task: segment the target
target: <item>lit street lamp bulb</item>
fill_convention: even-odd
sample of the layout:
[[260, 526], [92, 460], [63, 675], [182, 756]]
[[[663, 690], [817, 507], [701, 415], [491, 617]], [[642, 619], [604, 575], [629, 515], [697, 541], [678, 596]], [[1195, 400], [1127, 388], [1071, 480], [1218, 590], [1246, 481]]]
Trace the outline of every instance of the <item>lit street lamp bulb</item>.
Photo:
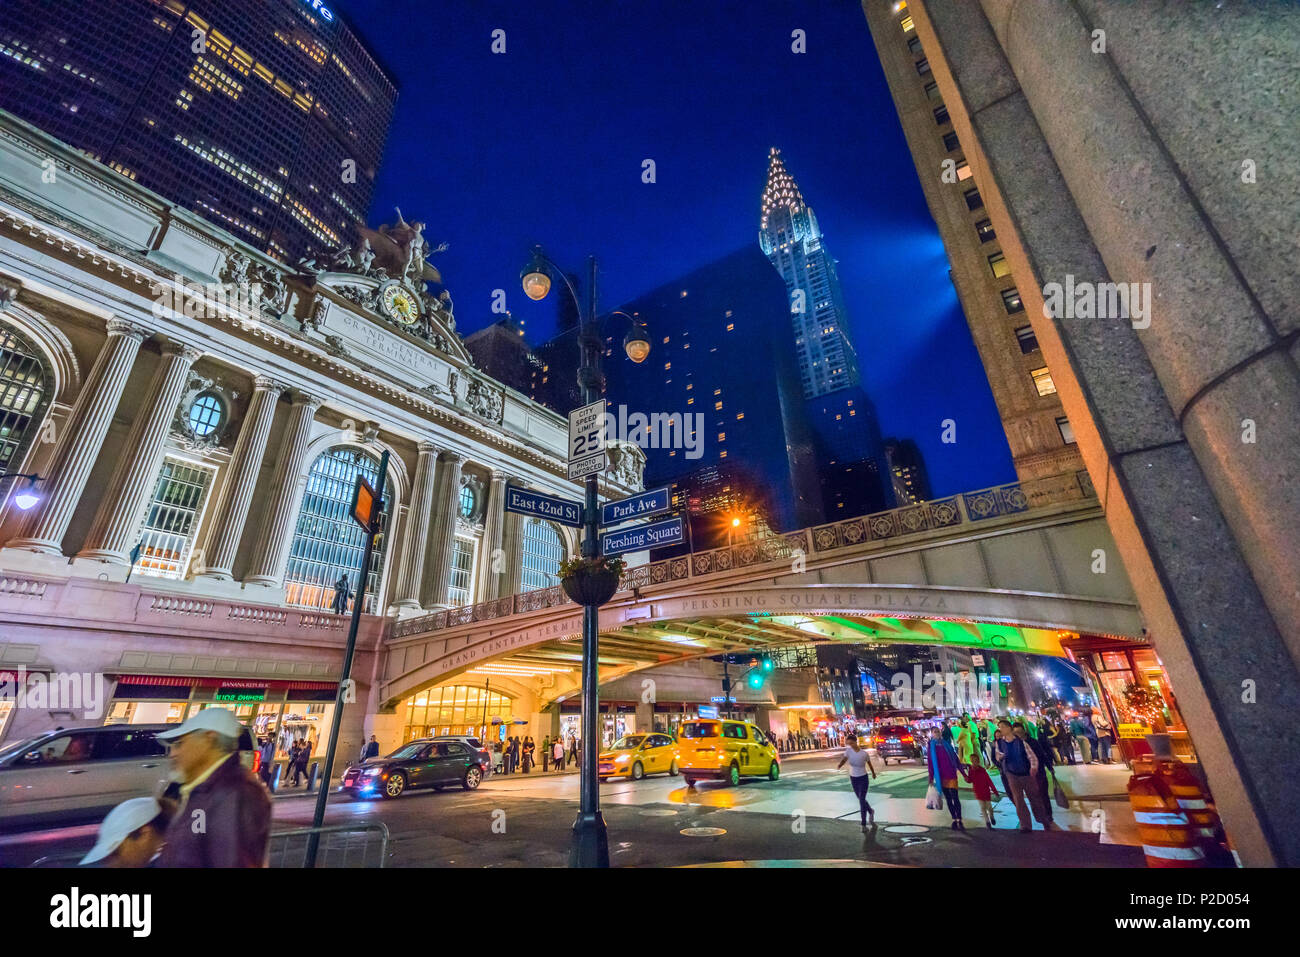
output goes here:
[[741, 523], [740, 518], [732, 518], [732, 527], [739, 527]]
[[31, 491], [23, 491], [14, 496], [13, 500], [19, 509], [25, 511], [29, 510], [35, 506], [40, 500], [40, 496]]
[[522, 279], [522, 286], [526, 295], [533, 301], [540, 301], [548, 294], [551, 283], [550, 278], [544, 272], [534, 271], [525, 274]]
[[646, 341], [642, 339], [631, 339], [625, 345], [625, 351], [629, 359], [638, 364], [643, 362], [648, 357], [650, 350], [650, 344]]

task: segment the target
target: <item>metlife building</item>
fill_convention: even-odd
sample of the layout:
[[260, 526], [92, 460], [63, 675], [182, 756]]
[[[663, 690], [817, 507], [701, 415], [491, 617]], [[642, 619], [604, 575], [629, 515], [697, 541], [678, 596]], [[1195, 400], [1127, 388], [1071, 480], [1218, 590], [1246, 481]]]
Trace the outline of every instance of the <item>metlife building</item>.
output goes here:
[[5, 0], [0, 5], [0, 107], [285, 262], [353, 240], [352, 224], [365, 220], [396, 101], [396, 86], [332, 6], [321, 0]]

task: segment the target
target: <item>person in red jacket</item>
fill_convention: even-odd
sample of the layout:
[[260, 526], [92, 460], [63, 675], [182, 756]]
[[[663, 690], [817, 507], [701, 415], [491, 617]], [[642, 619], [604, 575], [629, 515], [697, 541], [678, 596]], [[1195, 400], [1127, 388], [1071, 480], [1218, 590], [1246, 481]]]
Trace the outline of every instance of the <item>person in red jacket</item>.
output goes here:
[[1000, 798], [1000, 795], [983, 765], [978, 751], [973, 753], [967, 775], [986, 822], [986, 827], [991, 828], [995, 827], [995, 815], [993, 809], [992, 802]]
[[242, 728], [233, 712], [219, 707], [208, 707], [191, 716], [185, 723], [156, 736], [169, 746], [173, 780], [180, 785], [177, 804], [164, 837], [165, 845], [158, 859], [158, 867], [267, 867], [271, 817], [271, 799], [265, 787], [241, 764], [237, 750]]

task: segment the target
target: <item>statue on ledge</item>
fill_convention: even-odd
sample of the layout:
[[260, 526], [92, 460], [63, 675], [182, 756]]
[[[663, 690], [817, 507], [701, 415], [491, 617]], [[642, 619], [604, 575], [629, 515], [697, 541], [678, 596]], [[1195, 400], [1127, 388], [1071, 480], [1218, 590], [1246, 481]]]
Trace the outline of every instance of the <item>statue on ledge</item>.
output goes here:
[[427, 262], [430, 255], [447, 250], [446, 242], [432, 249], [423, 235], [424, 225], [420, 220], [409, 224], [405, 221], [399, 208], [395, 208], [397, 223], [381, 225], [377, 231], [362, 226], [357, 228], [368, 242], [378, 266], [390, 277], [404, 280], [417, 289], [422, 289], [425, 280], [441, 284], [441, 276], [438, 270]]

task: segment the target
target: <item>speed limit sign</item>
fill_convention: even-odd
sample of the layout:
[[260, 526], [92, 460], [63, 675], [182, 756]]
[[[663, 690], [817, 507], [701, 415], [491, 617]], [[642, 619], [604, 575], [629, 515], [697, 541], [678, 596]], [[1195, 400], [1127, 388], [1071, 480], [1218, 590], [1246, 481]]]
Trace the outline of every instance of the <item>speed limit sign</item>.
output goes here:
[[606, 401], [602, 399], [572, 411], [569, 416], [568, 479], [573, 480], [582, 479], [590, 475], [602, 473], [607, 467], [604, 430]]

